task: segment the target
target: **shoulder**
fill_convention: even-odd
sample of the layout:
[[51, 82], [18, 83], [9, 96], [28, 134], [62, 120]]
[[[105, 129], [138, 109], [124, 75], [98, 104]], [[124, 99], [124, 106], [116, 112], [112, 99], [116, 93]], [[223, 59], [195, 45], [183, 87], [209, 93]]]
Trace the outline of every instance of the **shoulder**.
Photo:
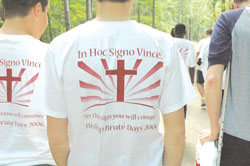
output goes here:
[[174, 44], [174, 38], [169, 34], [152, 28], [146, 25], [141, 24], [137, 23], [138, 25], [136, 27], [136, 31], [139, 33], [143, 33], [143, 35], [146, 35], [154, 40], [156, 40], [162, 44], [165, 45], [166, 43], [166, 45], [171, 47], [172, 48]]
[[244, 8], [240, 8], [240, 9], [233, 10], [222, 13], [217, 20], [215, 28], [215, 30], [220, 29], [226, 29], [231, 33], [236, 23], [243, 12], [244, 10]]
[[186, 39], [176, 39], [177, 43], [180, 42], [178, 43], [184, 44], [189, 47], [194, 47], [194, 44], [190, 41]]
[[51, 43], [49, 47], [49, 52], [51, 52], [55, 54], [62, 53], [66, 53], [72, 49], [78, 41], [77, 39], [83, 34], [88, 34], [87, 30], [88, 28], [88, 27], [87, 23], [84, 24], [82, 24], [62, 34], [55, 38]]
[[194, 47], [193, 41], [192, 43], [190, 40], [186, 40], [188, 44], [192, 47]]
[[240, 8], [238, 9], [227, 11], [223, 13], [222, 13], [220, 17], [224, 17], [226, 20], [230, 20], [233, 21], [238, 19], [243, 12], [244, 10], [244, 8]]
[[205, 42], [206, 40], [207, 39], [202, 39], [202, 41], [201, 39], [199, 43], [201, 43], [201, 44]]
[[75, 38], [79, 35], [80, 35], [80, 29], [84, 28], [85, 27], [83, 23], [82, 25], [80, 25], [60, 35], [53, 40], [50, 45], [55, 46], [59, 45], [68, 44], [74, 41]]
[[28, 46], [26, 47], [32, 48], [34, 49], [28, 49], [35, 52], [37, 53], [35, 54], [39, 53], [39, 55], [44, 55], [45, 57], [45, 54], [47, 51], [49, 47], [49, 44], [43, 42], [34, 38], [32, 38], [26, 45]]

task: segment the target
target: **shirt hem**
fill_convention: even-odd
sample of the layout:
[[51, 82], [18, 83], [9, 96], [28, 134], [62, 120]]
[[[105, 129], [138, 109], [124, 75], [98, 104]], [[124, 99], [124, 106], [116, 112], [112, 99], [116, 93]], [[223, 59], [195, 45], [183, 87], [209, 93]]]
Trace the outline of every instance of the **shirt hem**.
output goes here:
[[[41, 160], [37, 161], [23, 162], [25, 161], [21, 162], [18, 162], [17, 160], [17, 162], [12, 164], [0, 163], [0, 165], [11, 166], [20, 166], [35, 165], [39, 165], [46, 164], [56, 166], [56, 165], [53, 161], [49, 160]], [[34, 160], [36, 160], [35, 158]]]
[[47, 114], [45, 115], [57, 118], [66, 118], [68, 117], [67, 114], [59, 113], [54, 111], [50, 109], [48, 109], [44, 107], [37, 105], [36, 106], [31, 104], [30, 107], [32, 109], [40, 111], [42, 113]]
[[246, 141], [250, 141], [250, 140], [249, 136], [248, 138], [243, 136], [238, 135], [240, 134], [236, 134], [233, 132], [231, 132], [225, 129], [224, 132], [225, 133], [230, 135], [234, 137], [236, 137], [240, 139], [242, 139]]
[[169, 107], [170, 108], [164, 109], [162, 109], [161, 112], [163, 114], [167, 114], [175, 112], [179, 110], [187, 104], [189, 103], [196, 98], [196, 96], [194, 93], [193, 95], [185, 100], [182, 101], [177, 104], [174, 105]]

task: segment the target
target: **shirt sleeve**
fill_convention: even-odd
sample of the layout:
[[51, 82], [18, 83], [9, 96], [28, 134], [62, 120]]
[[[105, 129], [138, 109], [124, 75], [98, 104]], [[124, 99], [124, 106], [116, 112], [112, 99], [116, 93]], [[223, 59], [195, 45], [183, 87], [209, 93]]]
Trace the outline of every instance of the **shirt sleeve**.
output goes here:
[[201, 40], [198, 44], [196, 51], [197, 52], [201, 52], [201, 50], [203, 42], [202, 41], [204, 40]]
[[190, 78], [183, 62], [178, 54], [178, 50], [175, 46], [172, 50], [172, 52], [169, 65], [166, 69], [164, 77], [162, 93], [160, 99], [159, 107], [161, 112], [165, 114], [171, 113], [179, 110], [196, 97], [194, 90], [191, 83]]
[[230, 28], [229, 30], [230, 25], [228, 21], [223, 14], [218, 18], [218, 19], [214, 28], [214, 31], [211, 40], [209, 51], [209, 56], [208, 58], [209, 62], [209, 66], [220, 64], [227, 65], [230, 60], [231, 50], [231, 33]]
[[48, 50], [47, 54], [46, 54], [43, 66], [41, 71], [39, 75], [38, 81], [34, 92], [33, 99], [30, 105], [31, 108], [34, 109], [38, 110], [44, 113], [49, 116], [51, 116], [57, 118], [67, 118], [67, 114], [65, 108], [64, 101], [63, 84], [63, 80], [61, 72], [58, 72], [58, 63], [57, 63], [55, 54], [50, 50]]
[[190, 68], [194, 68], [196, 64], [195, 50], [193, 43], [190, 48], [190, 56], [189, 61], [190, 59], [189, 66]]

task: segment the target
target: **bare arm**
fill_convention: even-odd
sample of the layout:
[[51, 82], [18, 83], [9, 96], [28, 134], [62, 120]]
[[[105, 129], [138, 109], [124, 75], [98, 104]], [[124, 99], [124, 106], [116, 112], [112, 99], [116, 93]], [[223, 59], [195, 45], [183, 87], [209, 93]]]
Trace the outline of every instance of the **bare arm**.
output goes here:
[[196, 55], [196, 61], [197, 61], [200, 54], [200, 52], [197, 52]]
[[201, 136], [201, 142], [204, 143], [208, 141], [213, 141], [217, 139], [219, 134], [220, 127], [219, 123], [220, 113], [221, 104], [222, 90], [222, 82], [224, 69], [224, 65], [214, 65], [209, 68], [206, 79], [205, 89], [205, 93], [206, 103], [208, 111], [210, 121], [210, 125], [211, 129], [209, 132], [202, 135]]
[[54, 159], [57, 165], [58, 166], [67, 166], [68, 156], [70, 151], [68, 135], [68, 120], [66, 119], [62, 119], [54, 118], [49, 116], [47, 117], [48, 129], [48, 134], [50, 149], [52, 153]]
[[189, 68], [190, 79], [191, 79], [192, 84], [194, 84], [194, 78], [195, 68]]
[[184, 115], [184, 111], [183, 109], [179, 110], [179, 111], [165, 115], [163, 115], [164, 129], [165, 133], [164, 138], [164, 142], [165, 146], [164, 151], [164, 158], [163, 163], [164, 161], [164, 166], [181, 166], [184, 152], [185, 140], [185, 128]]

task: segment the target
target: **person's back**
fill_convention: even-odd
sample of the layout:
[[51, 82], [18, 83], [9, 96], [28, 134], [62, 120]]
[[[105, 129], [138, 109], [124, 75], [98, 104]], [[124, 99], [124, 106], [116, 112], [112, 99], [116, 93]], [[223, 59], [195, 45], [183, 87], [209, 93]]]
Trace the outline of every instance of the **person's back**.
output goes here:
[[[248, 38], [246, 38], [250, 32], [249, 32], [247, 27], [249, 18], [249, 8], [242, 8], [224, 13], [223, 13], [217, 21], [217, 27], [226, 22], [225, 26], [222, 28], [228, 29], [229, 32], [225, 34], [222, 34], [223, 41], [216, 40], [221, 36], [214, 36], [210, 46], [209, 65], [211, 66], [222, 63], [225, 65], [231, 60], [231, 52], [232, 54], [232, 66], [229, 87], [227, 99], [227, 107], [225, 118], [225, 132], [232, 135], [236, 136], [242, 139], [246, 139], [250, 141], [249, 128], [246, 126], [249, 126], [249, 122], [248, 120], [250, 115], [248, 109], [250, 91], [248, 86], [249, 82], [248, 72], [249, 56]], [[220, 33], [221, 29], [217, 28], [216, 34]], [[219, 46], [218, 42], [225, 43], [224, 45], [220, 45]], [[222, 50], [222, 46], [225, 48]]]
[[[20, 166], [49, 164], [54, 164], [48, 143], [46, 123], [46, 116], [35, 110], [29, 108], [35, 86], [46, 51], [47, 45], [34, 38], [35, 37], [39, 37], [44, 28], [40, 24], [36, 25], [31, 26], [39, 26], [41, 31], [39, 31], [39, 28], [35, 30], [17, 26], [17, 24], [26, 22], [23, 20], [28, 20], [33, 16], [28, 11], [33, 12], [33, 10], [41, 10], [46, 7], [48, 2], [43, 5], [39, 4], [34, 4], [30, 1], [25, 4], [22, 2], [18, 3], [8, 0], [3, 2], [6, 12], [6, 19], [2, 28], [0, 31], [0, 132], [1, 130], [0, 139], [0, 165]], [[23, 12], [27, 7], [27, 12], [21, 13], [17, 9], [15, 14], [9, 9], [14, 4], [18, 9], [23, 8]], [[44, 17], [46, 16], [46, 12], [44, 10]]]
[[179, 53], [183, 60], [187, 70], [189, 72], [190, 76], [191, 82], [194, 83], [194, 70], [196, 63], [195, 51], [193, 43], [186, 39], [184, 39], [184, 38], [186, 34], [186, 27], [184, 24], [180, 23], [175, 26], [175, 28], [174, 33], [176, 38], [175, 39], [175, 43], [179, 51]]
[[0, 137], [0, 165], [32, 165], [46, 163], [53, 164], [52, 155], [51, 157], [47, 139], [46, 118], [47, 117], [37, 111], [28, 108], [29, 103], [30, 103], [36, 82], [46, 50], [47, 45], [44, 44], [30, 36], [20, 35], [8, 35], [0, 34], [0, 92], [1, 96], [0, 101], [0, 128], [1, 132]]
[[[115, 22], [109, 22], [91, 21], [59, 37], [53, 42], [48, 55], [54, 56], [57, 63], [56, 69], [59, 76], [63, 78], [63, 83], [56, 82], [59, 80], [50, 80], [52, 84], [63, 86], [63, 94], [55, 93], [55, 96], [63, 97], [53, 101], [53, 105], [59, 107], [54, 111], [49, 111], [49, 115], [64, 118], [68, 117], [71, 128], [72, 140], [71, 152], [69, 156], [69, 165], [89, 165], [93, 166], [104, 165], [114, 166], [119, 165], [123, 166], [128, 165], [133, 166], [146, 165], [150, 166], [161, 165], [164, 145], [161, 134], [159, 131], [159, 109], [165, 114], [181, 108], [186, 102], [181, 100], [173, 105], [177, 98], [183, 98], [192, 99], [193, 95], [190, 85], [185, 83], [175, 75], [170, 74], [168, 67], [174, 65], [179, 66], [178, 53], [174, 51], [173, 39], [169, 36], [133, 21]], [[179, 85], [185, 87], [188, 93], [176, 95]], [[187, 80], [187, 73], [184, 68], [179, 68], [178, 71], [186, 76]], [[168, 82], [169, 79], [173, 79], [173, 83], [164, 88]], [[49, 90], [54, 91], [54, 85]], [[61, 50], [62, 45], [67, 46]], [[171, 102], [171, 96], [175, 96]], [[64, 100], [65, 104], [60, 103]], [[72, 42], [68, 42], [71, 38]]]
[[198, 58], [201, 58], [201, 64], [202, 62], [201, 67], [201, 68], [203, 75], [204, 78], [206, 78], [206, 75], [208, 67], [208, 63], [209, 47], [211, 39], [212, 38], [205, 38], [207, 39], [203, 39], [203, 43], [202, 48], [200, 53], [200, 57]]
[[[84, 165], [95, 166], [139, 166], [143, 165], [152, 166], [161, 166], [163, 158], [166, 165], [181, 165], [184, 146], [184, 117], [182, 107], [195, 96], [183, 63], [178, 55], [178, 51], [174, 44], [171, 36], [129, 20], [134, 0], [109, 1], [97, 3], [97, 16], [96, 20], [88, 22], [56, 38], [52, 43], [46, 57], [46, 65], [39, 79], [40, 89], [37, 89], [33, 106], [47, 112], [48, 118], [48, 134], [53, 155], [58, 165], [80, 166]], [[159, 109], [163, 115], [163, 120], [165, 124], [165, 140], [159, 131], [159, 122], [160, 118]], [[70, 126], [71, 138], [71, 146], [70, 147], [67, 129], [68, 121]], [[40, 102], [39, 97], [45, 98], [47, 101]]]
[[250, 124], [249, 121], [250, 115], [249, 108], [250, 90], [248, 85], [250, 84], [249, 69], [248, 65], [250, 61], [249, 50], [250, 52], [249, 43], [249, 39], [250, 33], [249, 29], [250, 15], [250, 10], [249, 8], [250, 0], [242, 0], [236, 2], [239, 6], [244, 7], [239, 9], [223, 13], [219, 18], [214, 29], [215, 34], [212, 37], [210, 46], [209, 61], [209, 66], [207, 81], [206, 97], [211, 120], [211, 133], [203, 134], [204, 136], [202, 139], [203, 142], [216, 140], [219, 132], [219, 117], [221, 94], [220, 90], [221, 90], [222, 75], [225, 67], [230, 61], [231, 65], [231, 73], [229, 83], [226, 106], [225, 119], [222, 154], [221, 161], [221, 166], [250, 165], [250, 132], [249, 128]]
[[250, 86], [249, 88], [250, 80], [249, 70], [250, 56], [250, 40], [249, 42], [250, 31], [248, 27], [250, 26], [250, 8], [247, 6], [240, 16], [235, 25], [232, 34], [232, 65], [231, 76], [229, 86], [228, 98], [227, 103], [227, 110], [225, 118], [225, 130], [230, 134], [234, 134], [239, 137], [246, 140], [250, 141], [250, 125], [249, 121], [250, 117], [249, 105], [250, 99]]
[[186, 65], [187, 71], [189, 71], [189, 68], [194, 68], [196, 63], [195, 58], [195, 52], [193, 43], [186, 39], [180, 38], [175, 38], [175, 42], [178, 48], [180, 54], [183, 60], [185, 65]]

